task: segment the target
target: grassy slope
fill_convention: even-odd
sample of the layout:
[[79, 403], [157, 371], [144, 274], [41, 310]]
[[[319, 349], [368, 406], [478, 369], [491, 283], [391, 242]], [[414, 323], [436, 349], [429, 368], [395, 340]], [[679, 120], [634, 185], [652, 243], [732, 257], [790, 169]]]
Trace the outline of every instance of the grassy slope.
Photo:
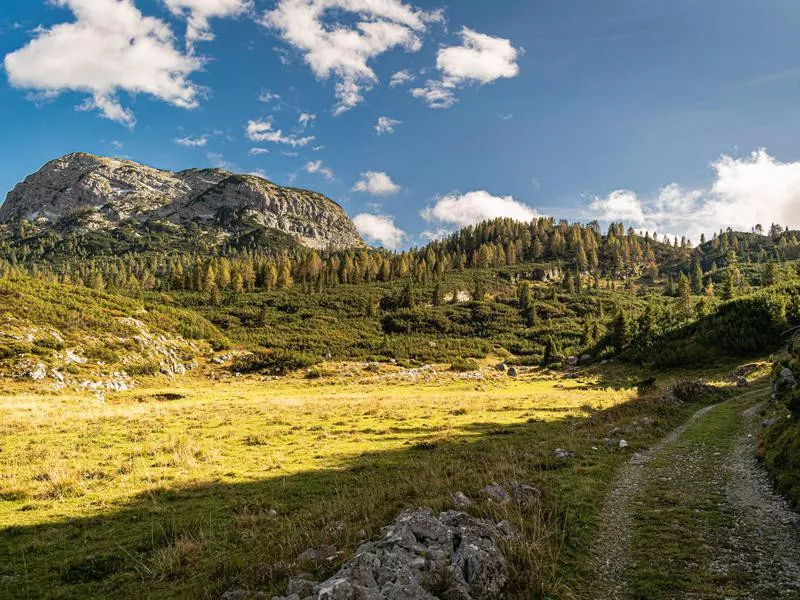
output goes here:
[[38, 279], [20, 278], [0, 280], [0, 369], [10, 374], [18, 361], [26, 358], [54, 366], [65, 367], [64, 351], [68, 349], [89, 360], [86, 364], [72, 363], [68, 370], [77, 376], [91, 376], [101, 370], [107, 372], [115, 368], [139, 366], [145, 361], [157, 361], [158, 357], [133, 339], [143, 335], [164, 336], [168, 347], [188, 359], [202, 350], [200, 346], [192, 345], [188, 340], [203, 340], [217, 346], [226, 346], [227, 340], [216, 328], [200, 316], [185, 310], [167, 307], [155, 299], [146, 302], [108, 293], [97, 292], [86, 288], [52, 283]]
[[[514, 381], [487, 372], [483, 382], [444, 373], [414, 384], [397, 375], [362, 372], [311, 382], [295, 379], [265, 385], [252, 381], [212, 384], [189, 380], [165, 389], [153, 388], [109, 396], [103, 405], [79, 396], [6, 395], [1, 401], [0, 594], [6, 597], [215, 597], [234, 586], [278, 592], [288, 577], [304, 569], [324, 577], [336, 564], [295, 564], [291, 559], [307, 548], [335, 544], [346, 555], [353, 551], [361, 534], [372, 535], [400, 509], [413, 505], [450, 506], [450, 493], [461, 489], [474, 498], [487, 482], [514, 479], [537, 486], [543, 492], [542, 504], [529, 509], [478, 503], [473, 512], [511, 520], [520, 526], [524, 536], [508, 550], [514, 570], [510, 598], [568, 597], [597, 524], [599, 506], [617, 467], [635, 450], [653, 442], [697, 408], [660, 403], [654, 397], [638, 399], [632, 385], [639, 373], [607, 367], [579, 381], [527, 378]], [[624, 434], [632, 446], [627, 453], [602, 445], [601, 440], [645, 415], [654, 418], [654, 424]], [[577, 451], [577, 460], [561, 461], [552, 458], [556, 446]]]

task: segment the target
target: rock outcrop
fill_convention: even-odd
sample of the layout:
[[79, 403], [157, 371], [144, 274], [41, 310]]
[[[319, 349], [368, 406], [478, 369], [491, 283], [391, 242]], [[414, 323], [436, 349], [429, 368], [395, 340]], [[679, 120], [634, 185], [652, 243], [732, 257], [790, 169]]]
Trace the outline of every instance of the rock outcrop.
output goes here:
[[124, 222], [142, 224], [149, 222], [177, 226], [195, 224], [202, 228], [214, 228], [230, 235], [255, 228], [275, 230], [291, 237], [302, 245], [319, 249], [341, 249], [365, 245], [353, 224], [339, 205], [321, 194], [305, 190], [285, 188], [256, 176], [235, 174], [219, 169], [192, 169], [175, 173], [146, 166], [128, 160], [105, 158], [83, 153], [75, 153], [51, 161], [15, 187], [0, 207], [0, 223], [11, 224], [24, 220], [90, 230], [112, 229]]
[[407, 510], [399, 515], [391, 526], [386, 527], [380, 540], [363, 544], [352, 559], [346, 562], [338, 573], [323, 583], [317, 584], [302, 579], [291, 582], [283, 600], [433, 600], [439, 599], [484, 600], [499, 597], [507, 580], [507, 566], [497, 543], [513, 534], [506, 523], [495, 524], [485, 520], [476, 519], [462, 512], [448, 511], [436, 516], [431, 509]]

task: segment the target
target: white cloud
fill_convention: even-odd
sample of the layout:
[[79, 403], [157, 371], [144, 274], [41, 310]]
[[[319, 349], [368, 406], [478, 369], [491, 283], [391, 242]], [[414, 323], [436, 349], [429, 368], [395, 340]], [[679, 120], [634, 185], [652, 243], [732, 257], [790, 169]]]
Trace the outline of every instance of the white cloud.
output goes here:
[[461, 228], [476, 224], [487, 220], [499, 218], [509, 218], [525, 222], [535, 219], [538, 215], [533, 209], [510, 196], [500, 197], [494, 196], [485, 191], [474, 191], [464, 194], [451, 194], [438, 198], [434, 205], [422, 211], [422, 216], [426, 221], [451, 224]]
[[252, 9], [252, 0], [164, 0], [167, 7], [173, 14], [187, 17], [187, 28], [186, 39], [189, 44], [200, 41], [210, 41], [214, 39], [209, 24], [209, 19], [238, 16]]
[[[441, 21], [441, 13], [418, 10], [400, 0], [279, 0], [276, 9], [264, 12], [262, 24], [278, 31], [285, 41], [299, 51], [316, 76], [321, 79], [336, 77], [336, 96], [338, 101], [333, 114], [340, 114], [363, 102], [363, 92], [372, 88], [379, 81], [369, 62], [393, 48], [402, 48], [413, 53], [421, 48], [422, 37], [430, 23]], [[334, 17], [340, 17], [345, 13], [355, 13], [355, 18], [346, 18], [337, 22]]]
[[514, 78], [520, 73], [517, 62], [520, 52], [508, 39], [482, 34], [465, 27], [460, 32], [463, 44], [440, 49], [437, 55], [437, 68], [442, 74], [441, 80], [428, 80], [423, 87], [415, 88], [410, 92], [416, 97], [421, 98], [432, 108], [449, 108], [456, 102], [455, 91], [459, 88], [470, 84], [485, 85], [502, 78]]
[[374, 128], [378, 135], [389, 134], [393, 134], [395, 129], [393, 128], [403, 123], [401, 121], [390, 118], [385, 116], [380, 116]]
[[270, 121], [256, 120], [252, 120], [247, 123], [246, 132], [247, 138], [253, 142], [268, 142], [284, 144], [294, 147], [301, 147], [305, 146], [314, 140], [314, 136], [299, 137], [294, 135], [284, 135], [282, 131], [273, 129], [273, 125]]
[[247, 174], [264, 179], [268, 179], [267, 173], [262, 169], [258, 168]]
[[221, 169], [226, 171], [237, 172], [241, 170], [238, 165], [225, 159], [223, 155], [219, 153], [209, 152], [206, 156], [209, 163], [215, 168]]
[[203, 136], [192, 138], [191, 136], [187, 136], [182, 138], [176, 138], [175, 141], [178, 144], [187, 147], [202, 147], [206, 146], [209, 139], [209, 135], [201, 135]]
[[514, 114], [510, 113], [506, 113], [508, 114], [501, 114], [497, 116], [501, 119], [505, 121], [509, 121], [514, 119]]
[[310, 161], [305, 165], [304, 169], [307, 173], [314, 174], [320, 174], [324, 176], [328, 181], [332, 181], [335, 177], [333, 170], [329, 168], [324, 166], [323, 162], [321, 161]]
[[389, 175], [384, 172], [380, 172], [368, 171], [361, 174], [361, 179], [358, 180], [352, 189], [354, 191], [368, 193], [377, 196], [386, 196], [398, 193], [402, 188], [394, 182]]
[[604, 198], [595, 198], [590, 205], [590, 209], [597, 215], [597, 218], [604, 220], [622, 220], [640, 225], [645, 223], [643, 208], [641, 203], [635, 192], [627, 190], [616, 190]]
[[317, 115], [312, 113], [301, 113], [298, 119], [298, 124], [299, 122], [300, 127], [304, 129], [311, 125], [316, 121]]
[[295, 158], [299, 157], [299, 153], [298, 152], [290, 151], [283, 151], [281, 154], [286, 157]]
[[442, 81], [428, 80], [424, 87], [411, 89], [411, 94], [415, 97], [424, 100], [429, 107], [433, 109], [446, 109], [455, 105], [457, 101], [452, 88], [447, 86]]
[[279, 101], [281, 98], [281, 96], [266, 89], [261, 91], [258, 98], [260, 102], [267, 103], [274, 101]]
[[252, 156], [257, 156], [262, 155], [269, 154], [269, 150], [265, 148], [258, 147], [254, 147], [249, 150], [249, 155]]
[[11, 86], [31, 90], [44, 97], [53, 97], [65, 91], [83, 92], [91, 96], [79, 107], [84, 110], [98, 110], [106, 118], [133, 128], [136, 121], [133, 113], [121, 105], [117, 95], [121, 91], [146, 94], [181, 108], [195, 108], [202, 92], [188, 77], [201, 68], [204, 61], [190, 53], [184, 54], [175, 47], [173, 33], [167, 24], [159, 19], [143, 16], [131, 0], [52, 0], [56, 6], [68, 8], [74, 13], [76, 21], [37, 29], [32, 40], [24, 47], [5, 56], [4, 64]]
[[315, 146], [311, 149], [315, 152], [319, 152], [325, 149], [325, 146], [323, 145], [318, 145], [320, 146]]
[[407, 70], [402, 70], [393, 74], [390, 80], [390, 87], [394, 88], [395, 87], [407, 84], [415, 80], [417, 78]]
[[748, 231], [757, 224], [767, 227], [773, 223], [800, 229], [800, 162], [787, 163], [779, 161], [762, 149], [746, 157], [736, 158], [725, 155], [712, 164], [716, 176], [711, 188], [687, 190], [675, 183], [665, 186], [655, 197], [643, 199], [632, 191], [616, 191], [603, 198], [595, 198], [589, 205], [592, 215], [607, 221], [623, 221], [638, 228], [687, 236], [696, 241], [702, 232], [709, 236], [717, 230], [730, 228]]
[[407, 236], [403, 231], [396, 226], [392, 217], [379, 215], [367, 214], [359, 214], [353, 220], [354, 224], [361, 235], [370, 242], [377, 243], [389, 249], [395, 250], [401, 247]]

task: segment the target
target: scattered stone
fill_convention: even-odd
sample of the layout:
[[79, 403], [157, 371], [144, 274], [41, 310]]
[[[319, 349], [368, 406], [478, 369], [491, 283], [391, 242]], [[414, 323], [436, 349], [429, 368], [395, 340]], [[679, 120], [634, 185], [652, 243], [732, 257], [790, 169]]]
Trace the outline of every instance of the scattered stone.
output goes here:
[[559, 459], [571, 459], [577, 456], [575, 452], [566, 450], [565, 449], [557, 448], [554, 452], [554, 456]]
[[570, 367], [575, 367], [579, 365], [580, 359], [574, 356], [570, 356], [566, 358], [564, 362], [565, 366]]
[[591, 361], [591, 357], [589, 354], [585, 354], [580, 357], [580, 363], [583, 364], [589, 363]]
[[326, 546], [319, 548], [310, 548], [301, 553], [297, 558], [298, 563], [306, 563], [317, 562], [321, 560], [325, 560], [337, 554], [337, 549], [333, 546]]
[[603, 445], [607, 447], [612, 447], [618, 445], [617, 441], [611, 438], [604, 438], [603, 441]]
[[285, 593], [289, 596], [295, 595], [300, 598], [306, 598], [312, 595], [317, 582], [312, 581], [304, 575], [299, 577], [292, 579], [288, 585]]
[[495, 369], [500, 372], [504, 372], [507, 371], [508, 366], [504, 363], [497, 363], [499, 364], [495, 365]]
[[628, 442], [627, 441], [623, 439], [624, 440], [620, 440], [619, 444], [619, 448], [622, 449], [628, 448], [629, 446]]
[[767, 419], [762, 422], [762, 426], [763, 428], [767, 428], [771, 426], [776, 422], [775, 419]]
[[462, 508], [471, 506], [473, 503], [471, 499], [465, 495], [462, 491], [459, 491], [452, 495], [453, 503], [458, 507]]
[[507, 373], [509, 377], [517, 377], [518, 375], [518, 370], [514, 367], [512, 367], [508, 369]]
[[736, 387], [741, 388], [747, 387], [749, 386], [749, 382], [746, 377], [742, 376], [737, 376], [735, 379]]
[[536, 504], [540, 498], [540, 493], [538, 489], [533, 486], [513, 480], [508, 483], [512, 498], [519, 504], [524, 507], [530, 507]]
[[287, 589], [286, 596], [274, 600], [435, 600], [439, 598], [451, 598], [461, 600], [484, 600], [498, 597], [507, 582], [507, 566], [497, 543], [508, 537], [512, 529], [508, 524], [494, 524], [488, 521], [476, 519], [460, 512], [448, 511], [436, 516], [429, 507], [406, 511], [399, 515], [391, 526], [384, 528], [380, 541], [364, 543], [333, 577], [322, 583], [312, 585], [310, 594], [306, 580]]
[[25, 372], [25, 377], [34, 381], [41, 381], [47, 377], [47, 369], [45, 364], [38, 362]]
[[489, 499], [502, 505], [508, 504], [511, 500], [511, 497], [508, 493], [502, 486], [495, 482], [493, 482], [483, 488], [482, 493], [489, 498]]
[[786, 367], [781, 370], [779, 375], [782, 382], [786, 385], [794, 389], [796, 386], [796, 379], [792, 370]]

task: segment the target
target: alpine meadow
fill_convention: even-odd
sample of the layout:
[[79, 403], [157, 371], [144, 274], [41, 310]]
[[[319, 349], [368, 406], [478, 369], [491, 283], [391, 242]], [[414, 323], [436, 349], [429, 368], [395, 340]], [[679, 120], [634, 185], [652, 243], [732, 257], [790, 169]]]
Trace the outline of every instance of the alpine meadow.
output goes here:
[[568, 7], [542, 1], [464, 2], [449, 8], [424, 0], [13, 0], [0, 14], [4, 76], [0, 96], [5, 142], [0, 180], [10, 190], [0, 206], [0, 597], [5, 599], [414, 600], [767, 600], [800, 598], [800, 127], [796, 65], [800, 6], [782, 1], [576, 2]]

